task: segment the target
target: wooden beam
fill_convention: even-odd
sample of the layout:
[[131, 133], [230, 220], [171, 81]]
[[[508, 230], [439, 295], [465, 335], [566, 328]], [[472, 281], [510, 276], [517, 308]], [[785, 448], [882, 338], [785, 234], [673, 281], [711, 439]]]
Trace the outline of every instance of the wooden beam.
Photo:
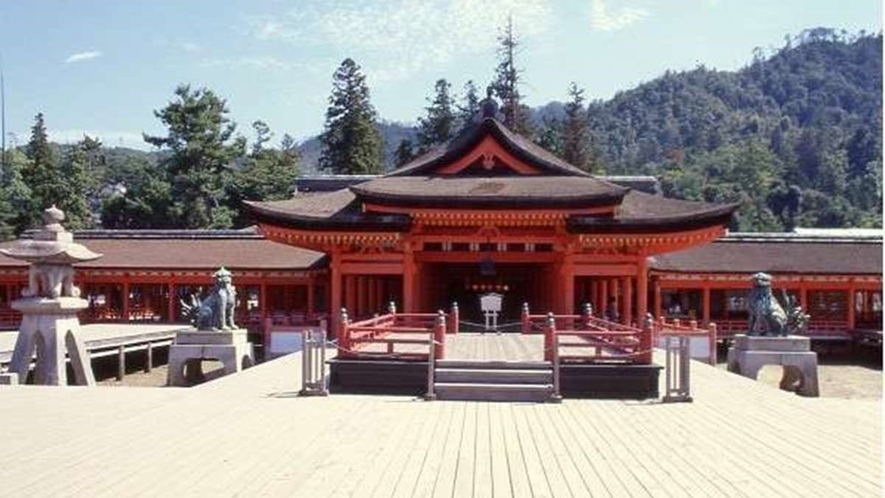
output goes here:
[[623, 285], [623, 311], [622, 313], [623, 323], [629, 326], [633, 321], [633, 277], [624, 277], [622, 281]]
[[709, 283], [703, 287], [702, 295], [703, 297], [702, 322], [705, 327], [710, 324], [711, 316], [711, 291]]

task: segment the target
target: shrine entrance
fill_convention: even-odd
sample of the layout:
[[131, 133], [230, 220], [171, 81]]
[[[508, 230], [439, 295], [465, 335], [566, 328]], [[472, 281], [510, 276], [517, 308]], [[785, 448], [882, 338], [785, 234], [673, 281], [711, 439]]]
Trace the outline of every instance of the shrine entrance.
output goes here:
[[480, 296], [490, 293], [497, 293], [503, 295], [501, 312], [498, 319], [499, 324], [519, 322], [523, 302], [527, 302], [542, 309], [553, 300], [551, 294], [556, 285], [550, 282], [551, 264], [520, 264], [496, 263], [492, 265], [479, 263], [467, 264], [449, 264], [440, 263], [425, 266], [426, 295], [424, 303], [428, 309], [448, 309], [454, 301], [458, 303], [462, 320], [477, 323], [483, 323], [484, 319], [480, 306]]

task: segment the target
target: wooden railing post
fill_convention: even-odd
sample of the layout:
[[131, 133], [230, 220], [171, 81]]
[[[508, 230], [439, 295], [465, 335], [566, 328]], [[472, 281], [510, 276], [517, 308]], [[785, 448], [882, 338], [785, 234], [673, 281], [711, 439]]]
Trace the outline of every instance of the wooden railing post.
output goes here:
[[349, 324], [349, 320], [346, 308], [341, 308], [340, 315], [338, 333], [338, 339], [339, 357], [345, 357], [349, 356], [351, 347], [348, 328]]
[[450, 316], [450, 320], [448, 332], [454, 334], [459, 334], [459, 319], [460, 321], [459, 307], [457, 302], [453, 302], [451, 308]]
[[716, 366], [718, 359], [718, 353], [717, 349], [718, 345], [718, 329], [717, 324], [713, 323], [709, 323], [709, 343], [710, 353], [709, 362], [711, 366]]
[[553, 359], [552, 351], [554, 344], [554, 336], [556, 333], [556, 327], [554, 314], [550, 311], [547, 316], [547, 320], [544, 329], [544, 355], [545, 361], [552, 361]]
[[522, 306], [521, 319], [521, 330], [522, 334], [528, 334], [531, 332], [531, 328], [529, 304], [525, 301]]
[[445, 313], [441, 310], [439, 310], [434, 330], [434, 355], [436, 360], [444, 359], [445, 350], [446, 318]]
[[642, 333], [640, 339], [640, 349], [644, 353], [638, 357], [638, 363], [649, 364], [652, 362], [652, 339], [654, 327], [654, 318], [649, 312], [644, 320]]

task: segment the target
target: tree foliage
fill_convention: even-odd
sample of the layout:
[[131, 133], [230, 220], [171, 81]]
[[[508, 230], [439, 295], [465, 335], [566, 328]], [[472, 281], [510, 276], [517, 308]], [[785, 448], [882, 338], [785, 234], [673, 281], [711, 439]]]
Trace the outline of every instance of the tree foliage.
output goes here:
[[324, 131], [320, 137], [322, 151], [319, 161], [320, 168], [334, 174], [371, 174], [383, 172], [383, 142], [376, 123], [377, 118], [375, 109], [370, 102], [369, 90], [360, 67], [352, 59], [346, 58], [333, 74], [333, 88], [329, 100]]
[[444, 143], [453, 137], [456, 127], [456, 114], [454, 97], [451, 92], [451, 85], [446, 79], [440, 79], [435, 82], [433, 99], [429, 99], [430, 105], [425, 108], [426, 115], [418, 120], [417, 138], [419, 154], [427, 151], [437, 145]]
[[523, 83], [523, 69], [517, 67], [516, 57], [519, 51], [521, 44], [514, 30], [511, 16], [498, 38], [498, 49], [497, 53], [498, 63], [495, 69], [495, 75], [491, 87], [495, 96], [501, 101], [501, 112], [504, 118], [504, 124], [511, 129], [524, 136], [532, 138], [534, 131], [530, 117], [530, 109], [523, 102], [524, 96], [520, 89]]
[[174, 99], [164, 108], [153, 112], [167, 128], [167, 136], [154, 136], [144, 135], [144, 140], [155, 147], [168, 149], [171, 153], [162, 166], [171, 185], [172, 204], [168, 213], [174, 226], [181, 228], [224, 228], [232, 226], [234, 214], [228, 204], [229, 185], [232, 181], [232, 170], [235, 163], [244, 153], [245, 139], [234, 136], [236, 124], [229, 119], [226, 101], [207, 88], [191, 89], [190, 85], [181, 85], [174, 91]]

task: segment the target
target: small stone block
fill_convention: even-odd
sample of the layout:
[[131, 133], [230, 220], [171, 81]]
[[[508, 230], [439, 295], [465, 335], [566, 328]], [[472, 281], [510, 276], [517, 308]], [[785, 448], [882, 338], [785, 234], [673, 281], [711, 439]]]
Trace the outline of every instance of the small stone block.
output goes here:
[[18, 374], [12, 373], [0, 373], [0, 385], [18, 385], [19, 381], [19, 378]]
[[758, 336], [736, 335], [734, 339], [734, 349], [738, 351], [755, 351], [778, 352], [806, 352], [810, 351], [810, 338], [799, 336], [772, 337]]
[[175, 344], [182, 345], [226, 345], [245, 344], [247, 341], [247, 332], [244, 328], [234, 330], [205, 331], [189, 330], [176, 332]]

